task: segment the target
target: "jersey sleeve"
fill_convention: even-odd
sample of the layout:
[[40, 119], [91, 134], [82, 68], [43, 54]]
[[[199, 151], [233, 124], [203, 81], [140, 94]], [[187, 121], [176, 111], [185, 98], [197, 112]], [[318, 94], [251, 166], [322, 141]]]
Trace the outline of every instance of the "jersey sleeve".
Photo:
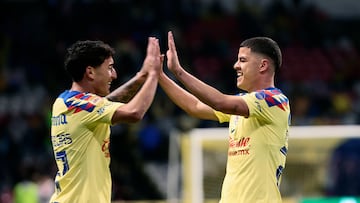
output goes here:
[[286, 96], [282, 94], [279, 90], [274, 89], [272, 90], [262, 90], [243, 95], [242, 97], [245, 101], [248, 106], [249, 110], [249, 116], [251, 117], [255, 117], [261, 120], [268, 122], [272, 122], [273, 119], [277, 120], [277, 114], [281, 112], [286, 112], [289, 107], [288, 106], [288, 100]]
[[222, 112], [218, 111], [214, 111], [215, 114], [219, 121], [219, 123], [229, 122], [230, 120], [230, 116], [231, 116], [230, 114], [226, 114]]
[[101, 97], [95, 96], [95, 98], [94, 99], [89, 101], [92, 105], [94, 105], [93, 111], [90, 112], [83, 118], [85, 123], [89, 123], [93, 124], [100, 123], [104, 123], [111, 124], [112, 117], [115, 112], [117, 108], [123, 105], [123, 103], [109, 101], [108, 99]]
[[242, 97], [245, 101], [248, 107], [249, 111], [249, 117], [255, 117], [259, 119], [267, 122], [271, 122], [272, 117], [271, 112], [268, 104], [266, 99], [271, 100], [272, 97], [269, 95], [265, 95], [267, 94], [263, 91], [258, 91], [260, 92], [254, 92], [243, 95], [242, 96]]

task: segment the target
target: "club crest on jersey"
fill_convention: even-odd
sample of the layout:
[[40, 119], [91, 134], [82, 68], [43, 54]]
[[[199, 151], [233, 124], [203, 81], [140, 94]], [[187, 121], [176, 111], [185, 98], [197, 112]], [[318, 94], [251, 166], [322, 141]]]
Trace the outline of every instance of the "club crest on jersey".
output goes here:
[[262, 100], [265, 98], [265, 94], [262, 90], [261, 92], [256, 92], [255, 95], [257, 99]]

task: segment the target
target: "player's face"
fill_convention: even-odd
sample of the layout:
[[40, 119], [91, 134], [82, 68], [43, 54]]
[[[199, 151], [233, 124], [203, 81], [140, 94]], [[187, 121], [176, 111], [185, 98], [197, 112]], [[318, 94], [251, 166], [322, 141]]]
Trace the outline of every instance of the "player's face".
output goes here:
[[252, 91], [254, 86], [255, 87], [258, 80], [259, 68], [261, 65], [261, 58], [258, 54], [251, 52], [251, 49], [247, 47], [241, 47], [239, 48], [238, 57], [236, 62], [234, 65], [234, 69], [236, 70], [237, 76], [237, 87], [240, 89], [248, 91]]
[[100, 96], [105, 96], [109, 94], [110, 92], [111, 82], [118, 77], [115, 69], [114, 68], [114, 61], [112, 57], [108, 57], [98, 68], [95, 69], [95, 73], [96, 77], [94, 79], [94, 86], [95, 94], [96, 94]]

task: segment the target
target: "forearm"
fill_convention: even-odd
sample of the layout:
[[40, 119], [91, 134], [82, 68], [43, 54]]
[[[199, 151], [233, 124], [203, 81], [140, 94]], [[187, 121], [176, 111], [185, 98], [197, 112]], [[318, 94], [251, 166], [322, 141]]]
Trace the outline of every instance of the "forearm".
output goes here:
[[132, 123], [140, 121], [142, 119], [146, 112], [149, 108], [154, 98], [158, 82], [158, 75], [149, 73], [146, 78], [146, 80], [136, 95], [127, 103], [119, 107], [112, 117], [112, 122], [113, 124], [122, 122], [125, 123]]
[[139, 116], [141, 119], [149, 108], [154, 99], [158, 83], [158, 75], [156, 74], [149, 73], [146, 79], [146, 80], [138, 92], [134, 97], [128, 104], [129, 104], [129, 108], [134, 110]]
[[194, 117], [202, 119], [211, 120], [217, 120], [217, 117], [216, 117], [212, 108], [206, 105], [193, 95], [188, 92], [181, 87], [163, 73], [164, 74], [161, 74], [159, 79], [159, 83], [162, 88], [171, 100], [178, 106], [188, 114]]
[[206, 84], [200, 80], [190, 74], [182, 68], [176, 72], [176, 76], [180, 82], [182, 82], [187, 89], [196, 97], [202, 102], [215, 110], [220, 111], [224, 113], [240, 115], [247, 117], [249, 114], [249, 110], [247, 105], [245, 101], [241, 97], [237, 96], [230, 95], [226, 95], [222, 93], [216, 89]]
[[124, 84], [119, 87], [112, 92], [108, 95], [107, 94], [106, 98], [112, 101], [120, 102], [125, 103], [129, 102], [134, 96], [138, 91], [140, 88], [144, 83], [146, 79], [146, 73], [140, 72], [139, 71], [136, 75]]
[[223, 95], [221, 92], [210, 86], [193, 76], [187, 72], [182, 68], [179, 68], [178, 70], [173, 73], [176, 77], [185, 87], [190, 92], [201, 101], [206, 104], [215, 109], [217, 109], [217, 105], [221, 102]]
[[172, 80], [166, 76], [165, 76], [163, 72], [163, 76], [162, 74], [159, 79], [159, 83], [161, 87], [172, 101], [178, 106], [186, 112], [190, 114], [191, 114], [191, 110], [189, 107], [195, 107], [198, 100], [192, 95], [188, 92], [183, 89], [177, 84]]

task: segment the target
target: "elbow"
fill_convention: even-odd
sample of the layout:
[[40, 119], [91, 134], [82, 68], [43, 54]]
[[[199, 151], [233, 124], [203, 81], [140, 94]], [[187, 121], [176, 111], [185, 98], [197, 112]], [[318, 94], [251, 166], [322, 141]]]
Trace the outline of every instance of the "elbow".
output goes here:
[[135, 111], [129, 114], [128, 122], [132, 123], [136, 123], [141, 121], [143, 119], [144, 115], [144, 113], [143, 112]]
[[112, 121], [113, 124], [124, 123], [136, 123], [142, 120], [144, 116], [145, 113], [141, 111], [134, 110], [132, 111], [119, 111], [113, 116]]
[[214, 110], [219, 111], [224, 111], [226, 107], [226, 104], [225, 106], [224, 102], [219, 101], [215, 101], [211, 104], [208, 105], [211, 106]]

